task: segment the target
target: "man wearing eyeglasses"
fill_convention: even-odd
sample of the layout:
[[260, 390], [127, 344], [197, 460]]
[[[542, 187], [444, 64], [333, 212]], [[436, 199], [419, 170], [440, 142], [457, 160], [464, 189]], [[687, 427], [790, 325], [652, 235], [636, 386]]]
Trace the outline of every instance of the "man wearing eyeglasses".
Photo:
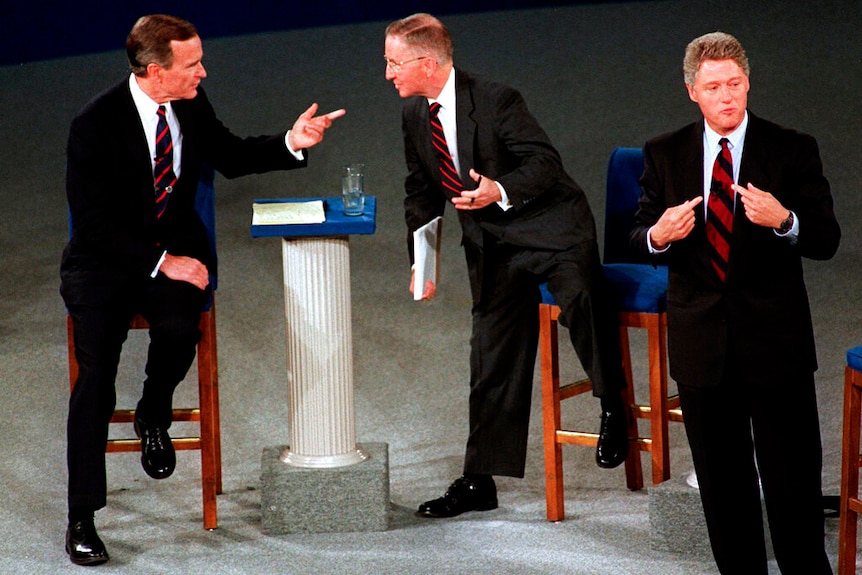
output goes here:
[[[406, 100], [402, 120], [407, 168], [405, 208], [408, 234], [442, 214], [448, 203], [456, 209], [461, 225], [473, 300], [470, 366], [470, 427], [463, 472], [442, 497], [421, 504], [417, 514], [427, 517], [452, 517], [468, 511], [485, 511], [498, 507], [494, 475], [520, 477], [524, 475], [533, 372], [537, 349], [539, 285], [545, 281], [561, 308], [560, 322], [569, 328], [574, 347], [601, 400], [602, 412], [596, 460], [600, 467], [617, 467], [628, 454], [628, 415], [620, 395], [625, 383], [620, 360], [617, 319], [604, 298], [594, 220], [583, 191], [564, 171], [560, 157], [516, 90], [463, 72], [453, 66], [451, 37], [444, 24], [429, 14], [416, 14], [389, 24], [385, 37], [386, 77]], [[414, 286], [411, 278], [411, 291], [421, 289], [423, 300], [435, 296], [436, 285]]]

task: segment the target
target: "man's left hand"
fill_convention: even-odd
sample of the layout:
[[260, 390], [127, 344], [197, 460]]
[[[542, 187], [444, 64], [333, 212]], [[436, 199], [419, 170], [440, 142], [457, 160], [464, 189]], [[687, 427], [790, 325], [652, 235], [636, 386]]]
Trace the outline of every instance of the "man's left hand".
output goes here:
[[745, 188], [734, 183], [733, 190], [741, 197], [746, 216], [753, 224], [773, 228], [779, 228], [781, 224], [789, 215], [789, 210], [782, 205], [773, 195], [757, 188], [750, 183]]
[[318, 108], [318, 104], [314, 103], [301, 115], [297, 119], [289, 133], [289, 142], [292, 149], [296, 151], [309, 148], [321, 142], [323, 138], [325, 130], [331, 126], [333, 121], [347, 113], [343, 108], [317, 117], [314, 116]]
[[502, 195], [496, 183], [492, 180], [477, 173], [474, 169], [470, 169], [469, 176], [478, 185], [475, 189], [462, 191], [460, 196], [454, 197], [451, 201], [456, 209], [463, 210], [473, 210], [480, 209], [502, 200]]

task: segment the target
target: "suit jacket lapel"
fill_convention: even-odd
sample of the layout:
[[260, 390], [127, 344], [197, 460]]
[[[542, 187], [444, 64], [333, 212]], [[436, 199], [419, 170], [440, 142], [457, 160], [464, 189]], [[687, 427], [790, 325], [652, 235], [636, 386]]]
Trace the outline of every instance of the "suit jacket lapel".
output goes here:
[[[693, 125], [690, 140], [683, 150], [681, 161], [685, 167], [683, 171], [685, 179], [681, 189], [686, 190], [686, 200], [698, 197], [703, 197], [704, 167], [703, 132], [704, 128], [703, 119]], [[706, 211], [705, 206], [699, 204], [696, 220], [696, 233], [705, 233], [705, 217]]]
[[[177, 100], [172, 103], [173, 110], [177, 118], [183, 138], [182, 152], [180, 160], [181, 164], [181, 168], [195, 166], [199, 164], [200, 151], [203, 147], [198, 144], [200, 133], [195, 128], [193, 120], [195, 116], [191, 111], [192, 106], [194, 105], [193, 100]], [[180, 178], [182, 179], [190, 170], [185, 170], [181, 169]]]
[[[431, 139], [430, 116], [427, 98], [423, 96], [416, 96], [412, 104], [413, 109], [410, 115], [414, 116], [415, 120], [407, 120], [409, 125], [411, 130], [415, 135], [416, 154], [420, 157], [421, 161], [425, 163], [429, 166], [429, 172], [435, 179], [439, 180], [438, 170], [430, 168], [436, 167], [437, 160]], [[411, 125], [414, 121], [416, 126]]]
[[466, 190], [475, 187], [468, 184], [472, 181], [469, 176], [469, 170], [475, 166], [473, 153], [476, 129], [476, 122], [473, 116], [475, 109], [472, 92], [469, 87], [468, 80], [462, 72], [456, 68], [456, 111], [457, 145], [459, 160], [460, 176]]
[[768, 152], [761, 133], [761, 120], [749, 112], [749, 123], [746, 133], [742, 159], [741, 160], [738, 184], [744, 187], [750, 183], [762, 190], [769, 191], [771, 184], [769, 176], [761, 167], [769, 165]]
[[[763, 171], [763, 167], [769, 165], [768, 156], [768, 150], [764, 144], [761, 132], [761, 120], [749, 112], [749, 121], [745, 136], [743, 154], [740, 163], [738, 185], [745, 187], [750, 183], [762, 190], [769, 191], [771, 187], [771, 183], [768, 173]], [[740, 198], [737, 197], [734, 218], [734, 230], [731, 242], [731, 258], [729, 263], [732, 269], [735, 253], [739, 255], [744, 248], [749, 232], [754, 230], [755, 225], [748, 221]]]
[[[121, 103], [123, 112], [117, 115], [117, 121], [121, 122], [120, 127], [123, 135], [117, 145], [127, 146], [130, 152], [128, 157], [133, 159], [133, 169], [140, 172], [141, 181], [153, 180], [153, 168], [144, 128], [141, 122], [140, 115], [136, 107], [126, 80], [119, 86], [123, 96]], [[152, 194], [152, 185], [147, 185], [148, 191]]]

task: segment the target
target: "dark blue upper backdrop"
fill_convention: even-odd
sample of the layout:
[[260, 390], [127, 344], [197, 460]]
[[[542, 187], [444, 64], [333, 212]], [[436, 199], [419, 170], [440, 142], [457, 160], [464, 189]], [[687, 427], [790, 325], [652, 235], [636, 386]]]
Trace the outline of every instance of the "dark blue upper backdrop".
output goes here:
[[12, 64], [85, 53], [122, 49], [129, 30], [139, 16], [151, 13], [170, 13], [193, 21], [203, 38], [376, 20], [392, 20], [417, 12], [425, 11], [441, 15], [445, 14], [575, 4], [576, 0], [439, 0], [433, 2], [416, 0], [365, 2], [345, 0], [250, 0], [240, 3], [223, 0], [109, 0], [0, 0], [0, 64]]

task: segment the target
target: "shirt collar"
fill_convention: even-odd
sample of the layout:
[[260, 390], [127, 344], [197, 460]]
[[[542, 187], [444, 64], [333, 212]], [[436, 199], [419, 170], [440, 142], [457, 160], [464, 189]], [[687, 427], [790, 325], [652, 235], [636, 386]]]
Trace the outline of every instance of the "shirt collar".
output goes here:
[[454, 112], [456, 99], [455, 94], [455, 70], [454, 67], [450, 70], [449, 76], [443, 88], [436, 99], [428, 98], [429, 105], [436, 101], [441, 105], [442, 109]]
[[746, 111], [743, 120], [737, 128], [730, 134], [726, 136], [722, 136], [713, 130], [705, 120], [704, 123], [704, 136], [707, 150], [714, 150], [719, 148], [719, 143], [722, 138], [727, 138], [729, 142], [729, 148], [732, 150], [742, 145], [744, 141], [748, 123], [749, 117], [747, 110]]
[[[132, 98], [139, 113], [142, 118], [155, 118], [160, 105], [149, 97], [141, 88], [136, 79], [134, 74], [130, 74], [129, 79], [129, 85]], [[164, 104], [166, 108], [166, 113], [170, 115], [172, 112], [170, 102]]]

